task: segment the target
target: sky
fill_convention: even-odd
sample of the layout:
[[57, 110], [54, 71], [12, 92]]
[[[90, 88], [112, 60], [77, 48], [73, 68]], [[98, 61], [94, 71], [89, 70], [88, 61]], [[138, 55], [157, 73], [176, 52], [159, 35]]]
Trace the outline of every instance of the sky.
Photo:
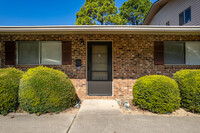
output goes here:
[[[74, 25], [76, 20], [76, 14], [80, 9], [80, 7], [84, 4], [85, 0], [0, 0], [0, 26], [23, 26], [52, 25]], [[116, 4], [118, 8], [127, 0], [115, 0]], [[154, 2], [158, 0], [150, 0]]]

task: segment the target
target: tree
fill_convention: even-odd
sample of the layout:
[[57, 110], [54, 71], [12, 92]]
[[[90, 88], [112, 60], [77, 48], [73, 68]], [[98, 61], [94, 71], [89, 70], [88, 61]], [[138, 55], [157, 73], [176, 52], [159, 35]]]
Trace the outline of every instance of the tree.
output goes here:
[[143, 24], [143, 22], [149, 11], [151, 7], [152, 3], [150, 0], [129, 0], [125, 2], [124, 2], [122, 6], [121, 6], [119, 10], [120, 10], [120, 16], [123, 17], [121, 18], [126, 20], [123, 20], [127, 22], [127, 24], [132, 25], [139, 25]]
[[95, 25], [98, 23], [102, 24], [100, 25], [117, 24], [124, 24], [122, 20], [123, 20], [120, 15], [117, 14], [118, 9], [117, 8], [115, 5], [115, 0], [86, 0], [84, 4], [81, 8], [79, 12], [76, 15], [76, 25]]
[[119, 13], [115, 14], [114, 16], [110, 17], [108, 22], [107, 23], [107, 24], [112, 25], [126, 25], [127, 24], [127, 20], [122, 17]]

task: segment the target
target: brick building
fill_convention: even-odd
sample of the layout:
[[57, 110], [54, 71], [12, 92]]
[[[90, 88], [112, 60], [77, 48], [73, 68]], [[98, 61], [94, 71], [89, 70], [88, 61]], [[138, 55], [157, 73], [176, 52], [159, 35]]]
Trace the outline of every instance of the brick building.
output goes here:
[[158, 74], [164, 75], [172, 77], [173, 73], [181, 69], [200, 69], [200, 27], [175, 27], [141, 26], [41, 26], [30, 27], [0, 27], [0, 44], [1, 68], [14, 67], [25, 71], [29, 68], [36, 67], [40, 65], [51, 67], [65, 72], [72, 81], [76, 89], [76, 91], [80, 99], [93, 98], [109, 98], [132, 99], [132, 87], [135, 81], [142, 76]]

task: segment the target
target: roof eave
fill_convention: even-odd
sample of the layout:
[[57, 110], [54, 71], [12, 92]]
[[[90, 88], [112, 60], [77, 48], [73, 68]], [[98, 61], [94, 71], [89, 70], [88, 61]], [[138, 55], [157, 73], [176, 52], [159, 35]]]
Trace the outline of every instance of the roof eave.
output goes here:
[[200, 34], [200, 26], [183, 26], [185, 27], [177, 26], [143, 26], [145, 25], [139, 26], [125, 26], [127, 25], [121, 26], [101, 26], [98, 25], [94, 26], [0, 26], [0, 34], [173, 34]]

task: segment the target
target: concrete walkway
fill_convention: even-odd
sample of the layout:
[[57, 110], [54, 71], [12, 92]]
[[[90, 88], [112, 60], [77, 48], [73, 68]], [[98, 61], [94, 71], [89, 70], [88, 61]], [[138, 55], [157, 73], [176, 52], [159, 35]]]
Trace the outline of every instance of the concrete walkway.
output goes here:
[[145, 115], [123, 114], [120, 109], [116, 101], [112, 100], [84, 100], [82, 105], [77, 115], [68, 113], [64, 113], [52, 115], [47, 114], [39, 116], [27, 114], [19, 113], [15, 114], [11, 113], [5, 117], [0, 115], [0, 133], [200, 133], [200, 116], [189, 117], [169, 116]]
[[122, 114], [116, 101], [112, 100], [85, 100], [82, 105], [80, 110], [73, 123], [69, 131], [69, 133], [199, 133], [200, 131], [200, 117], [184, 117], [161, 116], [139, 115], [131, 115], [133, 114], [128, 115]]
[[75, 114], [64, 114], [64, 113], [52, 115], [43, 115], [39, 116], [27, 114], [17, 113], [18, 114], [10, 113], [9, 115], [5, 116], [0, 115], [0, 133], [66, 133], [72, 122], [74, 118]]

